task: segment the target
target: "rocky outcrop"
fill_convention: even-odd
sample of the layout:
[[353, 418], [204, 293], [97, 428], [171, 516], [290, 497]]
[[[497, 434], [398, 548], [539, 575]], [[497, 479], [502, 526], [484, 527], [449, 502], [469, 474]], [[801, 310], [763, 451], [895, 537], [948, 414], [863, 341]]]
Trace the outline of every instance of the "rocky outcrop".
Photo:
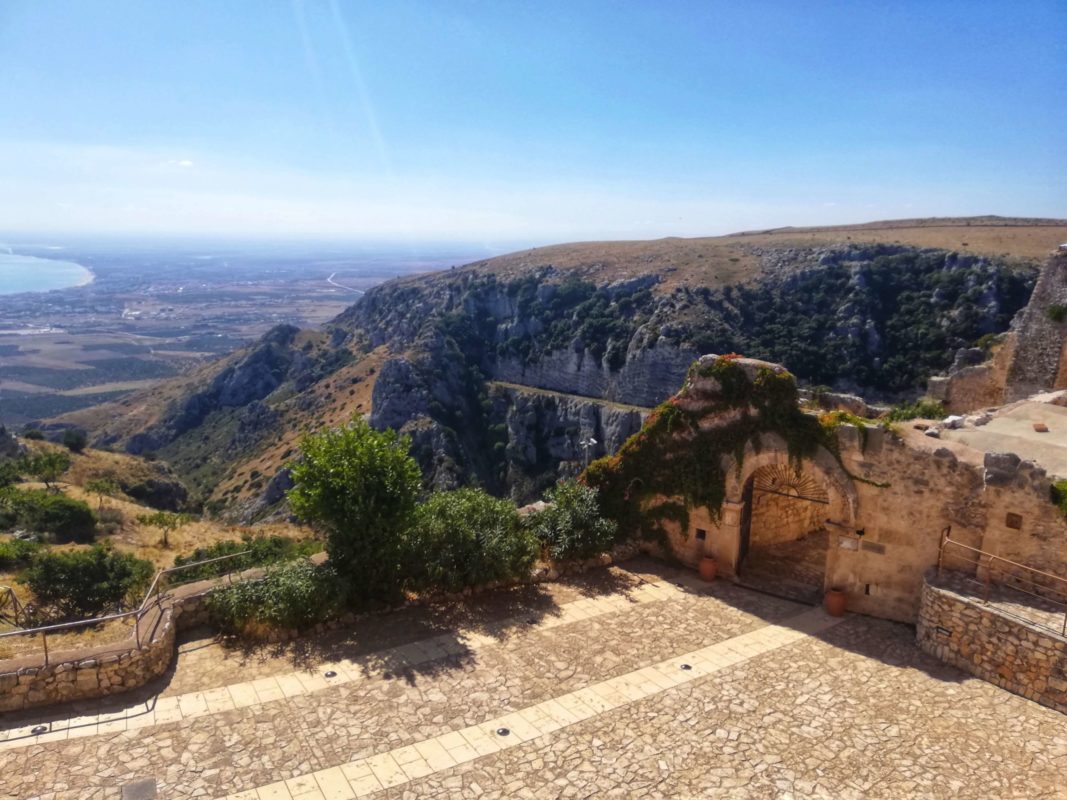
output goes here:
[[597, 359], [578, 341], [567, 350], [551, 352], [532, 363], [523, 363], [517, 358], [502, 359], [492, 366], [492, 379], [526, 386], [642, 406], [655, 406], [673, 394], [681, 384], [689, 367], [701, 354], [692, 346], [676, 345], [662, 339], [647, 349], [634, 342], [628, 349], [625, 362], [619, 370], [612, 370], [604, 359]]
[[494, 387], [494, 422], [502, 416], [506, 431], [507, 482], [513, 498], [520, 502], [540, 496], [541, 492], [561, 477], [575, 476], [592, 460], [617, 451], [627, 439], [639, 430], [650, 411], [583, 398], [503, 387]]
[[1049, 259], [1042, 270], [1029, 303], [1013, 327], [1016, 340], [1012, 362], [1008, 371], [1005, 401], [1010, 402], [1050, 389], [1067, 387], [1067, 253], [1059, 253]]

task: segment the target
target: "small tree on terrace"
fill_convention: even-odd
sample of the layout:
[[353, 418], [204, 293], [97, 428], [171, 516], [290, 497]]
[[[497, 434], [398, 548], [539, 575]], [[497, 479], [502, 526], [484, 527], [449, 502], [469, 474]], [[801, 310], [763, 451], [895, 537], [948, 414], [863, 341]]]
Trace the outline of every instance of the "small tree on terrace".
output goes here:
[[321, 527], [327, 534], [326, 548], [332, 564], [355, 598], [386, 597], [400, 589], [401, 563], [405, 556], [405, 537], [421, 486], [419, 467], [409, 454], [410, 440], [391, 430], [377, 432], [360, 418], [345, 427], [307, 436], [301, 442], [303, 458], [292, 466], [293, 487], [288, 494], [292, 509], [298, 516]]
[[118, 484], [110, 475], [85, 481], [84, 487], [86, 491], [97, 496], [98, 502], [98, 510], [103, 508], [104, 502], [104, 498], [113, 496], [120, 491]]
[[158, 511], [151, 514], [138, 516], [137, 520], [142, 524], [155, 527], [161, 530], [163, 535], [162, 544], [163, 548], [169, 548], [169, 535], [192, 521], [192, 516], [188, 514]]
[[71, 459], [68, 453], [57, 450], [38, 453], [27, 458], [26, 462], [25, 471], [38, 480], [44, 483], [46, 488], [50, 491], [56, 490], [55, 483], [58, 479], [71, 465]]

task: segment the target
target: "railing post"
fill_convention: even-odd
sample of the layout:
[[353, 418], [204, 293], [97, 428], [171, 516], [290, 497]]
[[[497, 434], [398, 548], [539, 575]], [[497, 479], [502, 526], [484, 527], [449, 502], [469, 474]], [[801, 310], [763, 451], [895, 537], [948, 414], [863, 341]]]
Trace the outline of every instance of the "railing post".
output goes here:
[[940, 578], [942, 574], [943, 561], [945, 548], [950, 536], [951, 526], [946, 526], [941, 533], [941, 541], [939, 547], [939, 551], [937, 567], [937, 577]]
[[983, 598], [984, 603], [988, 604], [990, 588], [991, 578], [992, 564], [995, 558], [994, 556], [990, 556], [989, 560], [987, 561], [984, 579]]
[[142, 612], [138, 611], [134, 618], [135, 620], [135, 641], [136, 649], [139, 650], [141, 646], [139, 632], [139, 626]]
[[44, 665], [48, 667], [49, 655], [47, 640], [47, 631], [42, 630], [42, 640], [44, 651]]

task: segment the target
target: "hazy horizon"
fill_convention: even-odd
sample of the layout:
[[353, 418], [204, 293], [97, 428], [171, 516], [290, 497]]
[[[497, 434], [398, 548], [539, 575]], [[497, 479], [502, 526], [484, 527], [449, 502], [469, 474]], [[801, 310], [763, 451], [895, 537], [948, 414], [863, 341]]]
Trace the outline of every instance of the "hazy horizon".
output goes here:
[[7, 112], [0, 121], [0, 224], [14, 235], [398, 242], [410, 246], [480, 243], [504, 250], [565, 241], [718, 235], [743, 230], [935, 216], [1067, 217], [1061, 182], [1067, 155], [1067, 45], [1049, 33], [1067, 28], [1067, 6], [1060, 2], [906, 2], [893, 5], [771, 2], [638, 4], [548, 2], [532, 6], [402, 0], [387, 4], [302, 0], [276, 4], [191, 2], [169, 7], [119, 0], [16, 0], [0, 5], [0, 103]]

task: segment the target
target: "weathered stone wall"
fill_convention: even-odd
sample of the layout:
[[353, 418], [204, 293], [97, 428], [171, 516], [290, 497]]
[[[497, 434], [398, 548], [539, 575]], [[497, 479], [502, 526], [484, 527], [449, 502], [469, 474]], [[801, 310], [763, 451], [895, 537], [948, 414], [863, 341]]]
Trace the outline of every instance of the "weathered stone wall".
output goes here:
[[179, 596], [156, 617], [145, 616], [142, 622], [142, 634], [144, 638], [139, 649], [132, 635], [123, 642], [84, 650], [51, 654], [47, 665], [43, 663], [43, 657], [36, 663], [9, 662], [10, 671], [0, 673], [0, 712], [8, 712], [82, 699], [93, 698], [129, 691], [143, 685], [165, 673], [174, 658], [176, 633], [180, 630], [206, 622], [205, 598], [214, 587], [208, 586], [197, 591]]
[[[830, 534], [825, 582], [845, 589], [848, 610], [911, 623], [918, 615], [924, 572], [937, 562], [942, 529], [951, 526], [953, 540], [1004, 558], [1067, 577], [1067, 522], [1049, 499], [1049, 480], [1043, 469], [1010, 455], [989, 455], [981, 465], [960, 459], [952, 448], [922, 436], [920, 442], [902, 440], [879, 429], [868, 429], [865, 446], [855, 427], [839, 428], [840, 463], [824, 452], [816, 462], [804, 461], [803, 470], [828, 488], [831, 504], [825, 508]], [[673, 523], [665, 525], [672, 553], [682, 562], [694, 566], [705, 552], [717, 558], [721, 575], [732, 576], [738, 551], [743, 503], [742, 486], [755, 469], [776, 459], [787, 464], [784, 444], [766, 436], [760, 450], [746, 449], [740, 468], [732, 461], [725, 469], [728, 476], [727, 498], [718, 517], [703, 508], [691, 509], [688, 531]], [[949, 553], [948, 566], [967, 567], [962, 551]], [[707, 531], [704, 540], [695, 539], [698, 528]], [[843, 470], [861, 480], [850, 480]]]
[[953, 370], [949, 375], [930, 379], [927, 386], [927, 394], [932, 398], [941, 402], [949, 413], [959, 414], [1002, 405], [1004, 401], [1008, 372], [1014, 357], [1017, 335], [1012, 331], [998, 348], [991, 359], [984, 363]]
[[757, 492], [753, 499], [750, 541], [750, 548], [767, 548], [780, 543], [795, 541], [811, 531], [821, 528], [826, 515], [824, 506], [818, 503], [797, 499], [791, 499], [779, 495]]
[[984, 605], [959, 590], [958, 579], [946, 573], [938, 579], [931, 572], [924, 581], [917, 625], [917, 643], [921, 649], [958, 668], [1036, 702], [1067, 713], [1067, 640], [1047, 629], [1002, 612], [992, 605]]

